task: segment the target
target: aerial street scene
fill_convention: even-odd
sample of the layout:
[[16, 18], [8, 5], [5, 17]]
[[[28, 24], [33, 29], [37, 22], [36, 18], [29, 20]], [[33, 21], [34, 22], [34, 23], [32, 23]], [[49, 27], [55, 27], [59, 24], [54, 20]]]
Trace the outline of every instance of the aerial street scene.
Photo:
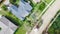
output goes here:
[[60, 0], [0, 0], [0, 34], [60, 34]]

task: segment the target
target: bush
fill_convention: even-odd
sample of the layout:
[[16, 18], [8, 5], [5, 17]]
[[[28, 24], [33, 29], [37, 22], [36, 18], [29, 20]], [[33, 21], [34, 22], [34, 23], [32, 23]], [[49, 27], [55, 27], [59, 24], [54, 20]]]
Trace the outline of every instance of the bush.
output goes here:
[[42, 11], [45, 7], [46, 6], [44, 2], [43, 1], [39, 7], [39, 11], [40, 9]]
[[21, 26], [23, 23], [23, 21], [22, 21], [15, 16], [10, 12], [9, 11], [8, 15], [5, 16], [5, 17], [15, 24], [19, 26]]
[[7, 6], [5, 5], [4, 4], [1, 8], [4, 10], [7, 10]]
[[18, 7], [19, 5], [18, 4], [20, 0], [10, 0], [10, 3]]
[[0, 28], [0, 32], [2, 30], [1, 26]]

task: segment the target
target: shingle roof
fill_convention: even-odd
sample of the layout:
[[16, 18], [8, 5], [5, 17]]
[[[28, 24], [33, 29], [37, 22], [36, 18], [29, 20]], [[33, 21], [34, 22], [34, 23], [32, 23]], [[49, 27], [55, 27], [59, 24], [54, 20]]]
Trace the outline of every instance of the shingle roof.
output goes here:
[[[0, 18], [0, 27], [2, 27], [2, 30], [0, 33], [1, 34], [1, 32], [5, 34], [8, 34], [9, 33], [9, 34], [13, 34], [17, 28], [18, 26], [15, 25], [11, 22], [9, 20], [2, 16], [2, 18]], [[4, 32], [5, 32], [5, 33]], [[10, 32], [10, 33], [9, 33]]]
[[22, 20], [24, 20], [25, 17], [28, 16], [32, 8], [29, 4], [30, 3], [28, 3], [24, 1], [22, 1], [24, 2], [20, 1], [18, 9], [15, 5], [14, 7], [14, 5], [10, 6], [10, 9], [13, 14], [17, 17]]

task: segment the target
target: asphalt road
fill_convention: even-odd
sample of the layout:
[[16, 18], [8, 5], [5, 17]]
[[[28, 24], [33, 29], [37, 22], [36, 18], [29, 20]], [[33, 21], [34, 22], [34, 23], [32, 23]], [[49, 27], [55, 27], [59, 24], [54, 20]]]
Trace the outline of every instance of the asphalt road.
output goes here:
[[39, 34], [43, 34], [42, 33], [50, 23], [50, 22], [52, 19], [52, 17], [53, 19], [56, 13], [57, 13], [60, 8], [60, 1], [59, 3], [60, 0], [56, 0], [48, 9], [42, 17], [43, 21], [43, 23], [37, 32], [33, 32], [35, 31], [33, 29], [32, 32], [29, 34], [35, 34], [33, 33], [37, 34], [35, 33]]
[[42, 33], [50, 23], [50, 20], [51, 22], [52, 18], [54, 18], [54, 17], [60, 8], [60, 0], [56, 0], [50, 7], [45, 13], [42, 17], [43, 21], [43, 23], [39, 29], [39, 30], [38, 34], [42, 34]]

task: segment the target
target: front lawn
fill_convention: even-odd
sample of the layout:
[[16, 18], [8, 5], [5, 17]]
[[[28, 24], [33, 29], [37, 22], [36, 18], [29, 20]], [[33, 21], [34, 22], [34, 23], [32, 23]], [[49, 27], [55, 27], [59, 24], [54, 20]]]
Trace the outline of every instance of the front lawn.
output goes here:
[[24, 26], [19, 27], [16, 31], [15, 34], [26, 34], [26, 28], [25, 30]]
[[47, 3], [49, 3], [53, 0], [43, 0]]

